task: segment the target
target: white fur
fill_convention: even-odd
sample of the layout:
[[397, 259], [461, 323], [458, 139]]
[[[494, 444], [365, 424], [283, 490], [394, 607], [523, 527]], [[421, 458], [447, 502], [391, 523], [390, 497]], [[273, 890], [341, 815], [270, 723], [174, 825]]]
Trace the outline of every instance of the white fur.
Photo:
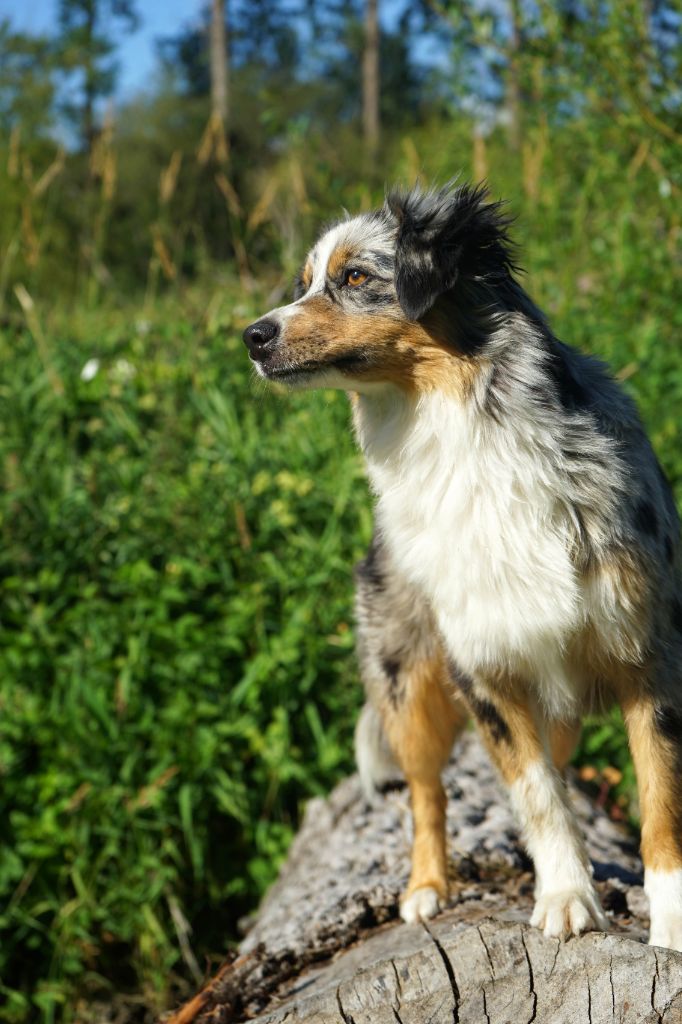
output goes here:
[[341, 223], [326, 233], [316, 245], [311, 254], [313, 273], [311, 284], [307, 292], [307, 296], [323, 292], [326, 284], [326, 273], [329, 260], [333, 252], [344, 238], [347, 233], [347, 227], [346, 223]]
[[546, 937], [565, 939], [572, 935], [579, 935], [586, 931], [593, 930], [607, 931], [608, 926], [593, 888], [586, 888], [579, 890], [570, 890], [559, 893], [553, 893], [537, 898], [533, 913], [530, 919], [531, 925], [542, 930]]
[[682, 952], [682, 869], [677, 869], [669, 872], [646, 869], [644, 889], [650, 901], [650, 944], [668, 948]]
[[582, 838], [567, 800], [566, 789], [556, 772], [544, 762], [538, 762], [528, 767], [524, 773], [510, 788], [512, 804], [521, 824], [527, 846], [534, 862], [536, 874], [536, 904], [530, 923], [541, 928], [547, 936], [564, 937], [593, 928], [605, 930], [607, 925], [592, 883], [591, 870]]
[[379, 496], [377, 515], [394, 557], [403, 572], [428, 595], [450, 654], [467, 674], [503, 667], [533, 679], [548, 710], [556, 716], [571, 712], [579, 686], [564, 656], [565, 641], [580, 626], [584, 613], [578, 581], [569, 554], [569, 518], [555, 497], [562, 487], [551, 477], [551, 461], [542, 457], [543, 448], [552, 442], [526, 421], [523, 434], [480, 414], [476, 401], [465, 402], [435, 391], [415, 400], [387, 388], [382, 396], [362, 394], [357, 419], [372, 484]]
[[374, 227], [363, 216], [344, 221], [335, 226], [323, 235], [311, 252], [313, 275], [307, 296], [323, 292], [326, 285], [327, 266], [333, 252], [342, 244], [354, 247], [357, 251], [358, 261], [362, 261], [363, 252], [376, 251], [389, 255], [393, 255], [393, 244], [391, 236], [387, 235], [386, 228], [378, 222]]
[[[552, 718], [577, 714], [584, 684], [566, 653], [570, 642], [592, 612], [589, 595], [574, 568], [570, 550], [576, 532], [566, 500], [560, 446], [540, 410], [534, 417], [526, 410], [511, 410], [503, 425], [480, 411], [487, 382], [483, 373], [477, 384], [479, 393], [465, 401], [437, 390], [414, 398], [387, 387], [380, 393], [360, 393], [355, 422], [378, 501], [377, 518], [399, 569], [426, 594], [449, 652], [460, 670], [479, 680], [498, 669], [527, 680]], [[536, 870], [536, 904], [532, 921], [549, 936], [561, 937], [608, 926], [593, 886], [587, 854], [560, 777], [545, 761], [531, 765], [510, 791]], [[537, 368], [530, 364], [523, 371], [530, 381]]]
[[437, 915], [442, 906], [437, 891], [428, 885], [417, 889], [403, 899], [400, 905], [400, 916], [406, 923], [414, 923], [430, 919]]

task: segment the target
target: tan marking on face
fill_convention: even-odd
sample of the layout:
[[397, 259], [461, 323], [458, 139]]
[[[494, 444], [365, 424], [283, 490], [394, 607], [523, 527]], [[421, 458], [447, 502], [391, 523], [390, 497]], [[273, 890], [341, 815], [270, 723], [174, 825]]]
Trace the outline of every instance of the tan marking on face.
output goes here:
[[382, 313], [353, 313], [342, 309], [323, 296], [315, 296], [300, 305], [296, 314], [287, 320], [283, 340], [286, 358], [301, 363], [307, 360], [323, 360], [331, 363], [340, 358], [358, 358], [358, 364], [349, 376], [366, 381], [392, 383], [409, 392], [424, 392], [438, 389], [465, 398], [470, 394], [483, 365], [481, 360], [460, 356], [426, 325], [410, 322], [398, 314]]
[[307, 292], [312, 282], [313, 274], [312, 265], [308, 259], [303, 269], [301, 280], [304, 287]]
[[351, 246], [347, 244], [341, 244], [334, 249], [330, 256], [327, 267], [327, 275], [333, 280], [340, 276], [343, 271], [353, 260], [357, 258], [357, 251]]
[[404, 695], [395, 706], [387, 699], [380, 710], [389, 744], [403, 771], [410, 790], [414, 823], [411, 877], [406, 895], [426, 886], [434, 888], [443, 899], [447, 893], [447, 869], [445, 835], [445, 819], [446, 799], [440, 776], [450, 754], [455, 737], [466, 723], [467, 713], [463, 706], [452, 694], [444, 658], [440, 656], [403, 668], [400, 682], [404, 685]]
[[623, 713], [638, 781], [638, 789], [642, 820], [641, 839], [642, 858], [645, 868], [661, 871], [670, 871], [682, 868], [682, 785], [680, 781], [680, 748], [662, 735], [655, 725], [653, 704], [646, 696], [640, 695], [623, 703]]

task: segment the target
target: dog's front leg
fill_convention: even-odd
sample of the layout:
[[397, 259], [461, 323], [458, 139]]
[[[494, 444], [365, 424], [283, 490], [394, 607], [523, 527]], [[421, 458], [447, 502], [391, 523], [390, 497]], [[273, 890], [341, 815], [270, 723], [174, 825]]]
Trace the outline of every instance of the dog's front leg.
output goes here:
[[445, 823], [446, 817], [446, 798], [441, 779], [441, 773], [448, 760], [455, 737], [465, 724], [468, 716], [463, 704], [455, 699], [443, 658], [436, 654], [431, 659], [406, 657], [404, 662], [389, 662], [383, 685], [378, 672], [370, 673], [367, 664], [365, 673], [370, 699], [361, 714], [356, 731], [356, 757], [365, 789], [369, 793], [391, 780], [392, 769], [399, 768], [406, 779], [410, 792], [413, 822], [413, 842], [410, 881], [401, 902], [400, 913], [405, 921], [413, 922], [434, 917], [446, 899], [448, 890]]
[[365, 789], [371, 791], [391, 777], [391, 760], [398, 764], [410, 788], [414, 833], [410, 882], [401, 902], [401, 915], [407, 922], [433, 917], [448, 894], [445, 826], [446, 798], [440, 778], [456, 736], [467, 721], [468, 713], [455, 694], [441, 640], [423, 594], [398, 571], [380, 534], [376, 533], [366, 559], [358, 566], [356, 603], [359, 659], [368, 700], [356, 730], [356, 754]]
[[545, 735], [545, 723], [529, 701], [519, 696], [520, 690], [511, 683], [503, 691], [486, 686], [483, 681], [468, 680], [466, 696], [490, 754], [510, 790], [512, 803], [521, 826], [525, 843], [534, 863], [536, 876], [535, 907], [530, 921], [548, 936], [564, 938], [593, 929], [606, 930], [607, 924], [592, 882], [592, 873], [584, 842], [569, 804], [565, 783], [552, 762], [550, 741]]
[[408, 888], [401, 902], [400, 912], [403, 919], [410, 922], [433, 917], [446, 898], [448, 890], [445, 828], [446, 798], [441, 779], [441, 773], [447, 762], [456, 736], [466, 722], [466, 713], [460, 704], [452, 701], [452, 688], [443, 659], [436, 658], [429, 662], [413, 663], [403, 668], [403, 684], [399, 701], [383, 706], [383, 720], [387, 739], [409, 786], [412, 809], [414, 833], [411, 872]]

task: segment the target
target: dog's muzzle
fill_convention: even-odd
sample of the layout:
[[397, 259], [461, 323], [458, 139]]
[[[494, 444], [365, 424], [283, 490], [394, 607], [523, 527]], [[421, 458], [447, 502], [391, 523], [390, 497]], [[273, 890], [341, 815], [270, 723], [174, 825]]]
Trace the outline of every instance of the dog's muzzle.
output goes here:
[[270, 358], [279, 334], [279, 324], [266, 318], [258, 321], [248, 326], [243, 333], [243, 338], [252, 359], [263, 363]]

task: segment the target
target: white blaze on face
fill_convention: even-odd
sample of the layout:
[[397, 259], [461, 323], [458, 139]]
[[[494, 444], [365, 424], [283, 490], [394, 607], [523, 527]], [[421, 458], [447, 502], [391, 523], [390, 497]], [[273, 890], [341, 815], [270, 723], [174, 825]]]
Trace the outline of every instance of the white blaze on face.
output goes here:
[[324, 292], [328, 265], [332, 254], [340, 245], [347, 242], [347, 236], [352, 222], [345, 222], [329, 230], [318, 242], [311, 253], [311, 260], [313, 272], [312, 282], [305, 297]]
[[316, 244], [310, 254], [313, 275], [310, 287], [304, 297], [324, 293], [327, 277], [327, 271], [332, 254], [340, 247], [355, 250], [359, 253], [371, 251], [392, 257], [394, 245], [394, 234], [380, 222], [362, 215], [339, 224], [329, 230]]

